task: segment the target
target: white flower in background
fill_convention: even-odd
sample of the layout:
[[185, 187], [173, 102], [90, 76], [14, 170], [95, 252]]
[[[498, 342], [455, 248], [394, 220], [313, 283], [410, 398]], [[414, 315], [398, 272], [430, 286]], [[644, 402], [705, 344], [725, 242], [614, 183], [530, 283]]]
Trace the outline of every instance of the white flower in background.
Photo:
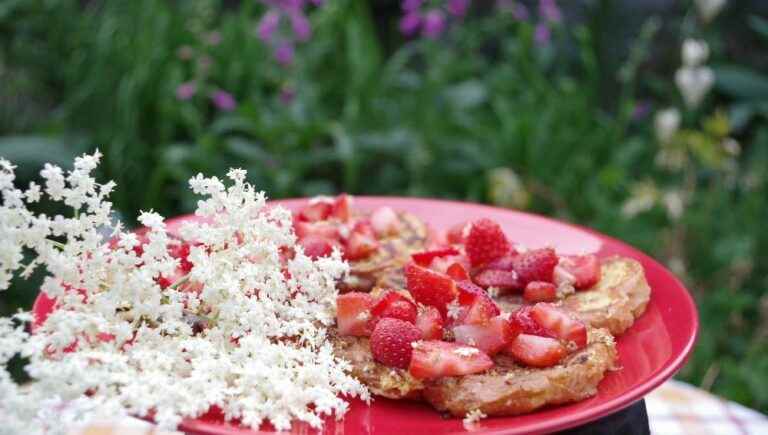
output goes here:
[[683, 193], [679, 190], [668, 190], [662, 197], [662, 202], [666, 210], [669, 217], [673, 220], [677, 220], [683, 215], [684, 209], [684, 200]]
[[714, 84], [715, 79], [714, 72], [708, 66], [688, 67], [679, 68], [675, 75], [675, 81], [686, 105], [689, 109], [693, 109], [697, 108]]
[[[107, 199], [115, 184], [98, 184], [91, 175], [102, 156], [98, 153], [77, 158], [71, 172], [49, 164], [41, 172], [43, 186], [31, 185], [24, 192], [14, 187], [14, 166], [0, 158], [0, 290], [7, 289], [15, 274], [27, 275], [39, 265], [49, 272], [41, 289], [56, 300], [58, 308], [30, 334], [26, 330], [33, 317], [26, 312], [0, 321], [0, 412], [3, 428], [11, 433], [42, 434], [66, 433], [72, 425], [82, 425], [105, 416], [135, 415], [142, 417], [152, 414], [162, 428], [173, 428], [186, 416], [198, 416], [216, 404], [229, 419], [238, 419], [245, 425], [256, 427], [268, 420], [279, 430], [287, 430], [294, 419], [319, 428], [323, 415], [343, 415], [349, 404], [339, 396], [370, 397], [362, 384], [349, 375], [350, 364], [335, 357], [326, 333], [335, 316], [336, 281], [349, 272], [339, 253], [313, 261], [298, 247], [292, 260], [283, 257], [284, 248], [296, 246], [290, 212], [280, 207], [266, 207], [266, 196], [245, 181], [245, 170], [230, 170], [227, 182], [199, 175], [189, 181], [193, 191], [202, 196], [195, 214], [208, 218], [207, 223], [186, 224], [183, 235], [204, 245], [190, 248], [191, 273], [179, 273], [179, 259], [171, 257], [168, 247], [177, 242], [167, 233], [163, 217], [151, 211], [140, 214], [139, 221], [149, 228], [137, 253], [138, 237], [111, 223], [111, 204]], [[6, 369], [8, 361], [18, 352], [30, 359], [25, 369], [33, 381], [21, 388], [12, 381]], [[34, 215], [26, 205], [42, 199], [62, 202], [71, 208], [70, 217]], [[175, 277], [171, 285], [160, 287], [159, 278]], [[112, 244], [102, 236], [104, 227], [111, 229]], [[203, 319], [207, 326], [201, 331], [194, 328], [197, 319]]]
[[700, 17], [705, 22], [709, 22], [717, 16], [727, 3], [727, 0], [695, 0], [695, 4]]
[[654, 206], [659, 198], [659, 191], [655, 184], [650, 180], [635, 183], [630, 189], [630, 196], [627, 201], [623, 204], [621, 211], [622, 215], [628, 218], [632, 218], [638, 214], [649, 210]]
[[669, 143], [679, 129], [681, 121], [681, 116], [679, 110], [675, 108], [667, 108], [657, 112], [654, 118], [655, 133], [658, 141], [663, 144]]
[[741, 154], [741, 147], [738, 141], [730, 137], [728, 137], [723, 140], [722, 145], [724, 151], [731, 156], [735, 157]]
[[684, 66], [691, 67], [699, 66], [705, 63], [709, 55], [709, 47], [705, 40], [689, 39], [684, 40], [682, 47], [681, 54], [682, 61]]

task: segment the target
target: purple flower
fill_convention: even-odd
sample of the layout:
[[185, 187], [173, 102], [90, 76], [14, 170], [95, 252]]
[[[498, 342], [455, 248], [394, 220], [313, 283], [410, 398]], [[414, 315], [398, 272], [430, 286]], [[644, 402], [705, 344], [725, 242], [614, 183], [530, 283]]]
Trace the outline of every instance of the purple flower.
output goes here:
[[270, 10], [270, 11], [264, 14], [259, 23], [257, 29], [257, 34], [259, 38], [263, 41], [267, 42], [271, 40], [279, 24], [280, 16], [278, 12], [274, 10]]
[[186, 82], [181, 84], [177, 86], [176, 91], [176, 98], [181, 101], [186, 101], [192, 98], [196, 94], [197, 90], [197, 84], [193, 81], [189, 81], [191, 82]]
[[403, 10], [407, 12], [411, 12], [416, 11], [421, 7], [423, 0], [403, 0], [401, 6]]
[[469, 7], [470, 0], [448, 0], [447, 5], [447, 9], [449, 13], [455, 16], [460, 17], [464, 17], [466, 14]]
[[286, 105], [290, 104], [294, 100], [296, 93], [295, 89], [292, 86], [286, 85], [281, 88], [279, 95], [279, 98], [282, 103]]
[[222, 40], [222, 37], [219, 31], [214, 31], [209, 33], [206, 36], [206, 43], [211, 46], [216, 46], [220, 44]]
[[636, 103], [633, 109], [632, 120], [639, 121], [647, 117], [647, 115], [652, 111], [652, 105], [650, 101], [647, 100]]
[[278, 63], [284, 66], [287, 66], [293, 63], [294, 55], [294, 49], [293, 44], [287, 41], [282, 41], [276, 48], [274, 54], [276, 59]]
[[541, 46], [548, 45], [550, 41], [550, 30], [548, 26], [545, 22], [539, 22], [536, 26], [534, 32], [534, 40], [537, 45]]
[[325, 0], [310, 0], [313, 5], [318, 7], [323, 5], [324, 1]]
[[419, 29], [421, 25], [422, 19], [417, 10], [413, 12], [410, 12], [403, 16], [400, 21], [399, 26], [400, 32], [407, 36], [410, 36], [416, 33]]
[[560, 22], [562, 19], [562, 14], [559, 8], [554, 0], [539, 0], [539, 13], [541, 17], [550, 22]]
[[423, 28], [422, 30], [424, 35], [429, 38], [434, 39], [440, 36], [445, 29], [446, 23], [444, 14], [440, 11], [436, 9], [427, 12], [424, 18]]
[[230, 111], [234, 110], [236, 106], [236, 102], [233, 96], [229, 93], [225, 91], [221, 90], [215, 90], [210, 96], [214, 106], [223, 111]]
[[301, 12], [291, 13], [291, 22], [293, 31], [295, 36], [297, 40], [302, 42], [308, 40], [311, 36], [311, 27], [308, 19]]
[[517, 3], [514, 7], [512, 13], [514, 18], [520, 21], [526, 21], [529, 19], [530, 15], [527, 7], [521, 3]]

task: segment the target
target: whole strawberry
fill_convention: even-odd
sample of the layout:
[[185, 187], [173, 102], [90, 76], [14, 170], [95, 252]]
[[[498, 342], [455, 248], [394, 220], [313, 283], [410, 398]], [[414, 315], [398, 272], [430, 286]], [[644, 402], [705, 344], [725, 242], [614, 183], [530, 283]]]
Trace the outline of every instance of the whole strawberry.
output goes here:
[[521, 285], [524, 286], [533, 281], [552, 282], [554, 269], [559, 260], [553, 248], [542, 248], [528, 251], [515, 257], [513, 264], [513, 270], [516, 272]]
[[473, 222], [470, 230], [465, 242], [465, 250], [472, 266], [474, 267], [486, 264], [503, 256], [509, 252], [510, 248], [510, 244], [500, 226], [495, 222], [489, 219], [485, 218]]
[[402, 320], [391, 318], [383, 318], [377, 322], [370, 339], [370, 344], [372, 353], [375, 360], [385, 365], [403, 369], [407, 369], [410, 363], [413, 350], [412, 343], [422, 339], [422, 331], [412, 324]]

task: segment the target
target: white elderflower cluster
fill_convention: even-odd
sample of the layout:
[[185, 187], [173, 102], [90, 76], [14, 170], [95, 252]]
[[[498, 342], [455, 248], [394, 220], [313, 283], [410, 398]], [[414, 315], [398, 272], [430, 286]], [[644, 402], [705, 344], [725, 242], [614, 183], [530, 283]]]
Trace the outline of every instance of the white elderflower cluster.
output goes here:
[[[151, 416], [162, 428], [176, 427], [183, 418], [198, 416], [218, 406], [226, 417], [255, 428], [268, 421], [282, 431], [297, 419], [319, 428], [324, 415], [342, 416], [349, 405], [341, 396], [369, 398], [366, 388], [349, 375], [349, 363], [335, 357], [325, 333], [335, 316], [336, 282], [349, 271], [339, 252], [317, 260], [309, 259], [296, 244], [289, 211], [267, 205], [265, 195], [246, 182], [244, 169], [229, 170], [227, 182], [199, 175], [190, 180], [190, 188], [201, 197], [195, 213], [203, 219], [183, 226], [182, 238], [194, 242], [188, 257], [192, 270], [179, 277], [180, 260], [170, 255], [169, 247], [178, 241], [166, 231], [163, 217], [151, 211], [142, 213], [137, 220], [149, 230], [140, 238], [111, 222], [112, 206], [108, 199], [114, 183], [98, 184], [90, 173], [99, 165], [100, 153], [78, 157], [71, 172], [49, 164], [40, 172], [45, 183], [20, 190], [14, 186], [14, 165], [0, 158], [0, 290], [8, 288], [14, 275], [29, 276], [37, 266], [47, 270], [42, 290], [56, 301], [56, 309], [43, 321], [25, 313], [0, 320], [0, 363], [4, 367], [16, 353], [30, 359], [25, 369], [34, 381], [20, 388], [5, 370], [0, 370], [0, 420], [11, 433], [63, 433], [71, 423], [121, 415]], [[42, 199], [63, 203], [72, 210], [70, 217], [34, 214], [26, 206]], [[175, 282], [164, 287], [158, 283], [162, 277], [175, 277]]]

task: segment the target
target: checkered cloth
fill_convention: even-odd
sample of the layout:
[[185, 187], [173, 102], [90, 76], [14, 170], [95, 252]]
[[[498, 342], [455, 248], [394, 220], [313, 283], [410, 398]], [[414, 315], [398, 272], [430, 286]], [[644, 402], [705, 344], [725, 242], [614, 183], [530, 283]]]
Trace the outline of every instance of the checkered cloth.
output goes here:
[[667, 382], [646, 397], [646, 405], [652, 434], [665, 435], [687, 434], [696, 435], [735, 435], [768, 434], [768, 417], [758, 412], [733, 402], [721, 398], [682, 382], [672, 380]]
[[[646, 397], [646, 404], [652, 434], [663, 435], [689, 434], [694, 435], [737, 435], [768, 434], [768, 417], [762, 414], [738, 404], [723, 399], [684, 383], [672, 380], [667, 382]], [[95, 425], [75, 431], [70, 435], [162, 435], [181, 434], [178, 432], [164, 432], [156, 430], [147, 422], [131, 419], [125, 421]]]

